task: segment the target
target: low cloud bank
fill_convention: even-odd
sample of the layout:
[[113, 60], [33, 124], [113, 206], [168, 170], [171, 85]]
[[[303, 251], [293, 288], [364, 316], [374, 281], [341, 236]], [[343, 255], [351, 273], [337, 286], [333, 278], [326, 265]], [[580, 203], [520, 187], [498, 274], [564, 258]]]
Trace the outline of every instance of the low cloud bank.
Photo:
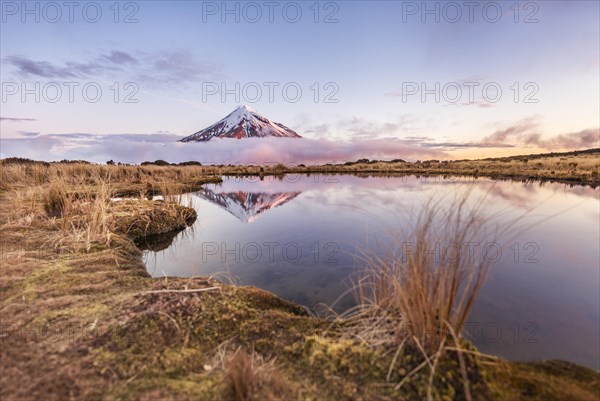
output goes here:
[[118, 134], [102, 135], [86, 133], [52, 134], [40, 135], [36, 132], [18, 131], [20, 138], [0, 138], [0, 157], [22, 157], [45, 161], [74, 160], [84, 160], [103, 163], [109, 160], [126, 163], [138, 163], [161, 159], [173, 163], [188, 161], [198, 161], [204, 164], [239, 164], [298, 163], [310, 164], [337, 163], [365, 158], [387, 160], [400, 158], [409, 161], [432, 159], [447, 159], [453, 151], [468, 149], [481, 149], [518, 148], [522, 154], [526, 148], [546, 149], [554, 151], [586, 149], [600, 146], [600, 129], [594, 128], [547, 137], [540, 135], [538, 123], [532, 118], [522, 120], [506, 128], [497, 131], [476, 142], [435, 142], [432, 138], [421, 137], [357, 139], [349, 141], [321, 139], [261, 138], [229, 139], [214, 139], [208, 142], [190, 143], [176, 142], [182, 137], [166, 132], [159, 132], [148, 134]]
[[390, 159], [399, 158], [407, 160], [442, 158], [448, 156], [445, 151], [426, 147], [394, 139], [382, 139], [346, 142], [323, 140], [279, 138], [267, 138], [223, 139], [197, 143], [177, 143], [178, 136], [166, 134], [132, 135], [127, 134], [111, 135], [71, 134], [57, 135], [42, 135], [30, 138], [11, 138], [1, 139], [1, 157], [24, 157], [38, 160], [55, 161], [66, 159], [79, 159], [103, 163], [109, 160], [127, 163], [138, 163], [160, 159], [175, 163], [194, 160], [205, 164], [292, 163], [330, 163], [352, 161], [362, 158], [377, 159]]

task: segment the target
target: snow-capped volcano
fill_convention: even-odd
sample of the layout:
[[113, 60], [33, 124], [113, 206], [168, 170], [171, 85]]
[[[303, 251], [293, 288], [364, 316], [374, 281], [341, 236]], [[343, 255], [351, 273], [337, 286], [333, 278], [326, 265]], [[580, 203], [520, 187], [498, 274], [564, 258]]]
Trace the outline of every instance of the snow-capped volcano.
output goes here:
[[235, 138], [239, 139], [253, 137], [276, 137], [301, 138], [298, 134], [289, 128], [282, 124], [271, 121], [245, 105], [237, 108], [231, 113], [221, 120], [206, 128], [180, 140], [180, 142], [207, 141], [213, 138]]
[[216, 192], [207, 187], [193, 194], [223, 208], [243, 222], [248, 223], [252, 223], [267, 211], [280, 206], [290, 201], [299, 195], [301, 192], [281, 192], [277, 193], [255, 192], [253, 193], [241, 191], [225, 193], [223, 192]]

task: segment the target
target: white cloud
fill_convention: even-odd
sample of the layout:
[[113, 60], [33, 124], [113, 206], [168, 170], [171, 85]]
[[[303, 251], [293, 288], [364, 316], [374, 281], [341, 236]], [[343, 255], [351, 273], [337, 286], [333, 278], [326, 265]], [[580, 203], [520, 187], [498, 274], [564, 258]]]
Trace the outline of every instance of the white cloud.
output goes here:
[[134, 135], [123, 134], [115, 135], [68, 134], [64, 135], [57, 134], [26, 138], [2, 139], [1, 157], [25, 157], [33, 159], [51, 161], [66, 159], [82, 159], [95, 162], [104, 162], [111, 159], [119, 162], [136, 163], [161, 159], [174, 163], [193, 160], [205, 163], [229, 164], [242, 163], [291, 163], [317, 163], [340, 162], [362, 158], [377, 159], [391, 159], [395, 158], [410, 159], [437, 158], [443, 157], [447, 154], [442, 150], [429, 148], [395, 139], [382, 139], [349, 142], [322, 140], [279, 138], [267, 138], [223, 139], [197, 143], [179, 143], [176, 136], [167, 134]]

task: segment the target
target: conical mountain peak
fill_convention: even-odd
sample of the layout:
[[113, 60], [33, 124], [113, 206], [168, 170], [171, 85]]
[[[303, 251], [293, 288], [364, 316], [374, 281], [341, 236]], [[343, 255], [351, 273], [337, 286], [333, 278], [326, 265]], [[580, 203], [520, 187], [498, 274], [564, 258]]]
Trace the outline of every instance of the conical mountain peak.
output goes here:
[[225, 117], [214, 124], [187, 137], [180, 140], [182, 142], [199, 142], [211, 140], [213, 138], [235, 138], [240, 139], [254, 137], [273, 137], [300, 138], [300, 136], [294, 131], [282, 124], [273, 122], [246, 105], [241, 105]]

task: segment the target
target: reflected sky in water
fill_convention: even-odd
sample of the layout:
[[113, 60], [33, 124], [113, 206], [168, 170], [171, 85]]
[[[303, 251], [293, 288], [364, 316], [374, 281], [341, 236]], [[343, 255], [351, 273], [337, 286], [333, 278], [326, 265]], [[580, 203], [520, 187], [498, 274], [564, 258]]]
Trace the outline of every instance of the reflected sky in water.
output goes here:
[[283, 178], [226, 178], [222, 184], [207, 185], [203, 190], [184, 196], [184, 204], [191, 203], [198, 213], [198, 219], [194, 226], [180, 234], [166, 251], [145, 253], [147, 269], [154, 277], [169, 276], [193, 277], [216, 274], [244, 285], [254, 285], [311, 308], [320, 303], [331, 305], [337, 300], [336, 309], [341, 311], [353, 305], [352, 295], [341, 296], [349, 289], [350, 278], [364, 267], [361, 257], [365, 252], [383, 253], [389, 250], [392, 232], [407, 231], [423, 204], [432, 197], [449, 201], [455, 195], [470, 191], [469, 200], [474, 203], [486, 196], [484, 212], [494, 217], [492, 224], [517, 220], [514, 235], [501, 241], [502, 253], [493, 264], [489, 279], [479, 296], [466, 330], [480, 350], [512, 359], [565, 359], [599, 369], [600, 307], [600, 213], [599, 190], [556, 184], [527, 183], [484, 179], [405, 176], [401, 177], [313, 176], [290, 175]]

